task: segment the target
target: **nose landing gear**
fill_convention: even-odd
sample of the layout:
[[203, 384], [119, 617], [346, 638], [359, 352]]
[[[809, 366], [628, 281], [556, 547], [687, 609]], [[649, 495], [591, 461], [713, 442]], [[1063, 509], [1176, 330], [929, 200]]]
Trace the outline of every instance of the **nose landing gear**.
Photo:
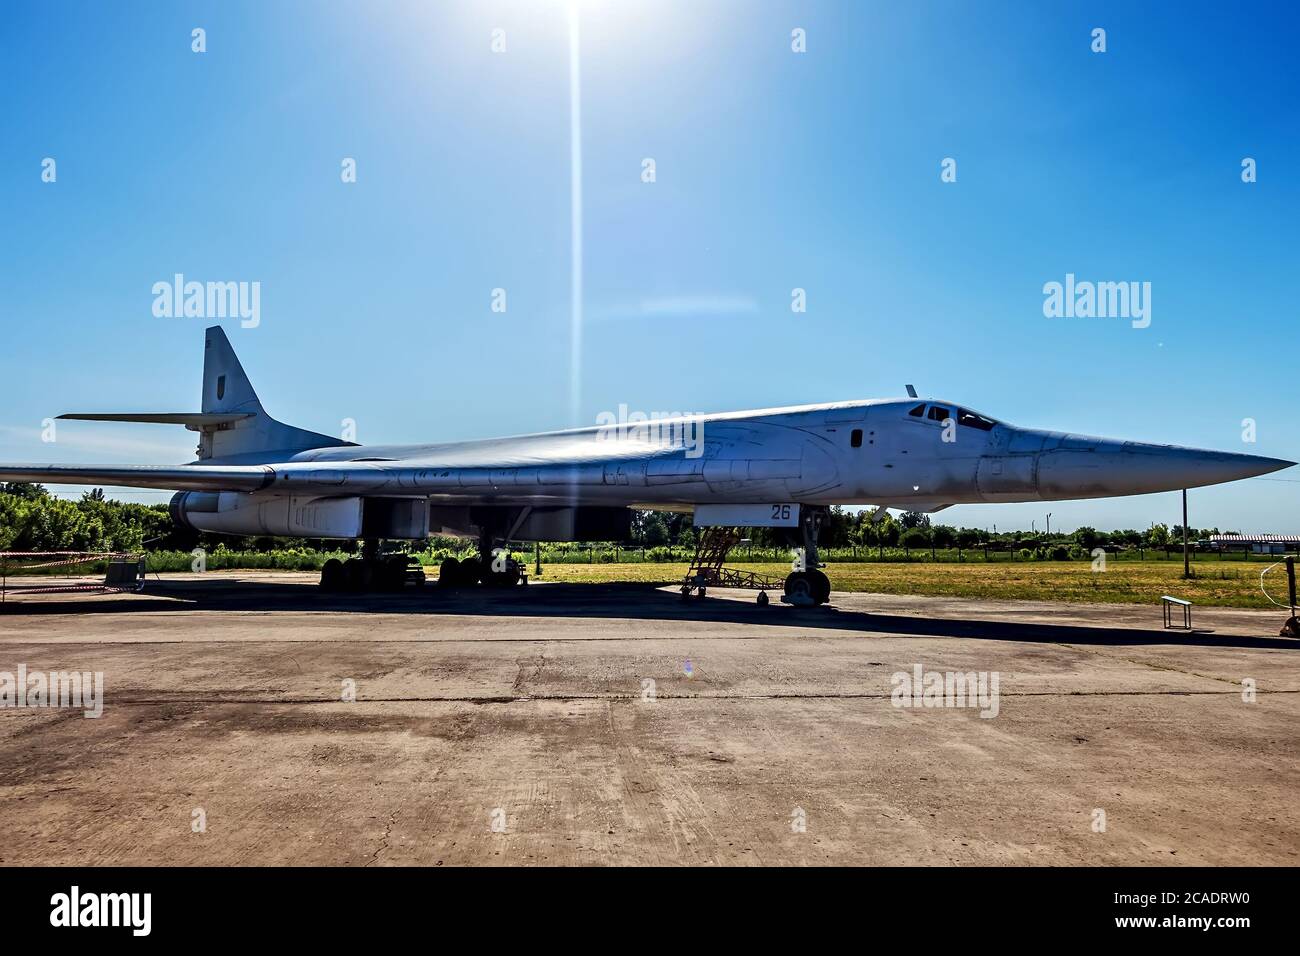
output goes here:
[[795, 571], [788, 575], [785, 581], [785, 591], [782, 600], [795, 606], [816, 606], [826, 603], [829, 599], [831, 588], [828, 576], [822, 571], [817, 548], [817, 537], [825, 509], [815, 508], [802, 508], [800, 524], [803, 540], [804, 570]]
[[800, 572], [794, 572], [787, 576], [785, 584], [784, 602], [797, 606], [813, 606], [826, 603], [829, 599], [831, 587], [828, 576], [819, 569]]
[[758, 589], [757, 603], [762, 607], [769, 603], [767, 590], [783, 586], [782, 602], [796, 606], [817, 606], [829, 601], [831, 589], [829, 578], [820, 568], [817, 549], [817, 534], [825, 509], [803, 508], [800, 520], [804, 548], [801, 569], [792, 572], [784, 579], [724, 566], [729, 551], [740, 539], [740, 528], [724, 526], [709, 526], [703, 529], [690, 567], [681, 585], [682, 598], [704, 597], [707, 587]]

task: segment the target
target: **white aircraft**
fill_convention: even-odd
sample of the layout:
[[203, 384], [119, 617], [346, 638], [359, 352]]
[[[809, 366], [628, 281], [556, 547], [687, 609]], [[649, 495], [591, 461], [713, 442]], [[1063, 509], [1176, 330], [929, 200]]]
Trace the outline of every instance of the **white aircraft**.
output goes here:
[[443, 564], [439, 583], [518, 583], [522, 569], [512, 560], [492, 560], [496, 542], [618, 540], [629, 536], [631, 509], [692, 511], [697, 527], [779, 527], [802, 535], [806, 567], [785, 579], [786, 596], [823, 604], [831, 587], [817, 560], [817, 527], [830, 504], [869, 505], [932, 512], [958, 503], [1039, 501], [1130, 495], [1198, 487], [1271, 473], [1295, 464], [1286, 460], [1017, 428], [948, 401], [908, 398], [831, 403], [605, 425], [522, 436], [440, 444], [363, 446], [282, 424], [265, 413], [221, 327], [207, 328], [200, 413], [95, 413], [62, 415], [64, 419], [181, 424], [201, 434], [196, 462], [174, 467], [135, 465], [0, 465], [2, 481], [114, 485], [177, 490], [170, 509], [177, 523], [203, 532], [362, 540], [362, 557], [325, 567], [321, 583], [327, 589], [401, 583], [406, 563], [378, 555], [379, 540], [423, 540], [432, 532], [476, 536], [481, 558]]

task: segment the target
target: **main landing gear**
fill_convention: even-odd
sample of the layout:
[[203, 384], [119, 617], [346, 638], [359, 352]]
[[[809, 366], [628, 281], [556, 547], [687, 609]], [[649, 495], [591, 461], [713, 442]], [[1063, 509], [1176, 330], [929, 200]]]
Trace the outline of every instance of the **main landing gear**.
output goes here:
[[527, 584], [527, 569], [525, 564], [516, 560], [504, 549], [494, 552], [491, 537], [481, 537], [478, 556], [460, 560], [450, 557], [444, 560], [440, 567], [438, 581], [439, 587], [468, 587], [480, 584], [491, 587], [509, 587]]
[[466, 587], [481, 584], [486, 586], [505, 587], [527, 584], [527, 575], [524, 566], [513, 558], [505, 557], [498, 561], [499, 569], [494, 570], [493, 564], [496, 559], [490, 558], [486, 562], [480, 557], [473, 557], [462, 560], [449, 557], [441, 563], [438, 580], [439, 587]]
[[817, 536], [824, 512], [819, 509], [805, 508], [801, 516], [800, 524], [803, 540], [804, 570], [793, 571], [785, 580], [783, 601], [796, 606], [814, 606], [826, 603], [829, 599], [831, 588], [828, 576], [822, 571], [817, 550]]
[[320, 586], [324, 591], [360, 593], [401, 591], [408, 585], [421, 586], [425, 580], [423, 571], [414, 557], [404, 553], [383, 555], [379, 553], [379, 541], [367, 538], [359, 556], [344, 561], [329, 559], [322, 568]]

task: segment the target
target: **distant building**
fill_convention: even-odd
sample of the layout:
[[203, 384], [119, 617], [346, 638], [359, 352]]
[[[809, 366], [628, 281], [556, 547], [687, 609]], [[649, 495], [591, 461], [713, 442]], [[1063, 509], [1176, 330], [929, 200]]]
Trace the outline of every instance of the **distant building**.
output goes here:
[[1258, 554], [1284, 554], [1291, 551], [1300, 552], [1300, 536], [1294, 535], [1260, 534], [1252, 535], [1221, 534], [1209, 536], [1209, 545], [1211, 549], [1229, 551], [1235, 550], [1248, 551]]

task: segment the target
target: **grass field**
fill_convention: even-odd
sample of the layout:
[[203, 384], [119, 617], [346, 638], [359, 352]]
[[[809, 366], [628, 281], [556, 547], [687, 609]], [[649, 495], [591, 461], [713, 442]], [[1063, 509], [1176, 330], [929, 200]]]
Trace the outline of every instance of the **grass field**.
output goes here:
[[[1193, 569], [1197, 575], [1193, 580], [1182, 580], [1182, 562], [1110, 562], [1105, 572], [1092, 572], [1090, 561], [1049, 562], [945, 564], [835, 563], [825, 568], [834, 590], [845, 591], [1000, 599], [1049, 600], [1082, 603], [1125, 603], [1156, 604], [1164, 593], [1187, 599], [1199, 605], [1268, 609], [1274, 607], [1260, 591], [1260, 573], [1267, 564], [1206, 563]], [[542, 580], [564, 582], [678, 582], [685, 576], [686, 564], [622, 564], [566, 565], [544, 563]], [[1265, 582], [1275, 600], [1286, 601], [1285, 573], [1280, 567], [1269, 574]], [[781, 577], [789, 571], [789, 565], [733, 563], [727, 566]]]
[[[1117, 557], [1108, 561], [1105, 572], [1093, 572], [1091, 561], [901, 562], [833, 562], [824, 567], [834, 590], [843, 591], [1001, 599], [1048, 600], [1081, 603], [1115, 603], [1156, 604], [1163, 593], [1185, 598], [1199, 605], [1265, 609], [1276, 609], [1260, 591], [1260, 573], [1276, 559], [1250, 561], [1203, 559], [1192, 562], [1194, 579], [1182, 580], [1182, 560], [1131, 560]], [[680, 583], [688, 568], [685, 562], [585, 563], [551, 563], [543, 559], [543, 581]], [[307, 571], [318, 570], [327, 557], [350, 555], [292, 551], [264, 553], [215, 552], [206, 558], [209, 572], [242, 568]], [[149, 571], [191, 571], [193, 557], [189, 552], [155, 553], [149, 554]], [[729, 562], [728, 566], [784, 579], [790, 565], [776, 562]], [[1285, 571], [1278, 566], [1265, 579], [1269, 592], [1279, 603], [1286, 600]], [[59, 567], [40, 572], [51, 576], [102, 574], [105, 565], [101, 562], [72, 569]], [[8, 567], [9, 577], [24, 573], [24, 568]], [[532, 574], [533, 563], [526, 553], [520, 553]], [[431, 578], [438, 572], [436, 564], [425, 568]]]

